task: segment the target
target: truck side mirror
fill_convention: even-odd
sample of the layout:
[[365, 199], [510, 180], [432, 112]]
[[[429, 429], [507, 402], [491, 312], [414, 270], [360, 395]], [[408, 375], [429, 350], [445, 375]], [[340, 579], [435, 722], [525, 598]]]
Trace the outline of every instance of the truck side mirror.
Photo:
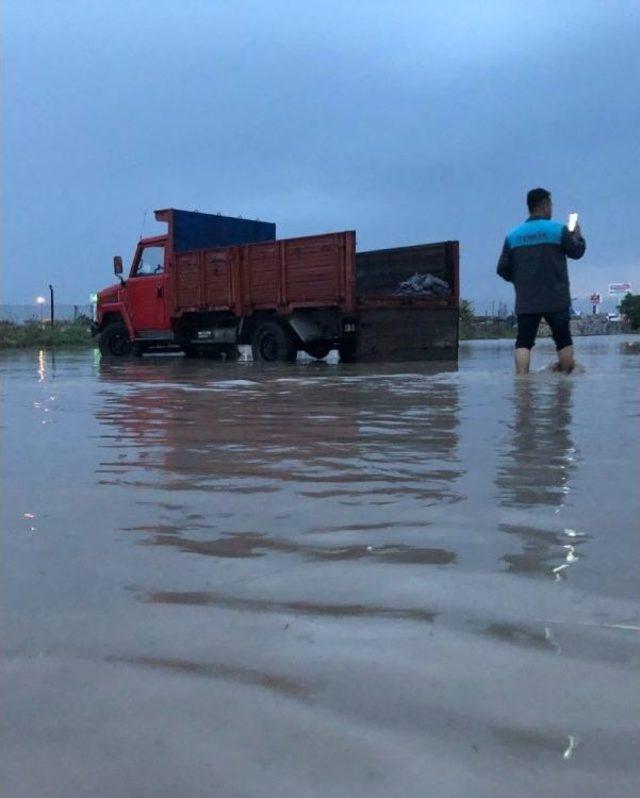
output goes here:
[[114, 273], [117, 275], [121, 275], [123, 271], [123, 264], [121, 256], [114, 256], [113, 260], [114, 268]]

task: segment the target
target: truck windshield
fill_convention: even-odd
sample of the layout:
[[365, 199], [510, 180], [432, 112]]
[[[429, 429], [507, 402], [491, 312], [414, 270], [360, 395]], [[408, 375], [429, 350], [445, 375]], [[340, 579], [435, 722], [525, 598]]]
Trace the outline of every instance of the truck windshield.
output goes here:
[[143, 249], [135, 272], [135, 276], [144, 276], [161, 274], [164, 270], [164, 247], [160, 246], [148, 246]]

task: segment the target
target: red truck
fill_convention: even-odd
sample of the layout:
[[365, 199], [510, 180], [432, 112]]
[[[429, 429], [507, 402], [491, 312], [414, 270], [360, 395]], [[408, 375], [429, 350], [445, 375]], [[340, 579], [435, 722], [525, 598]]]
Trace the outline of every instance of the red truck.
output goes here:
[[186, 355], [238, 356], [238, 345], [251, 345], [254, 360], [292, 362], [301, 350], [320, 360], [335, 348], [343, 361], [456, 360], [458, 351], [459, 247], [454, 241], [356, 253], [356, 232], [350, 231], [278, 240], [272, 223], [171, 209], [157, 210], [154, 218], [169, 225], [165, 235], [139, 240], [127, 279], [123, 278], [122, 258], [114, 257], [114, 270], [121, 282], [99, 291], [93, 333], [99, 335], [99, 347], [105, 357], [182, 349]]

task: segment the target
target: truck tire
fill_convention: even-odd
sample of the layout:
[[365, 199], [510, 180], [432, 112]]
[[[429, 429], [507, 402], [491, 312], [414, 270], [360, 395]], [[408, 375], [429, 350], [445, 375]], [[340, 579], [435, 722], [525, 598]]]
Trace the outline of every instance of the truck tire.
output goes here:
[[129, 356], [132, 352], [132, 343], [126, 325], [120, 321], [116, 321], [107, 325], [100, 334], [99, 341], [99, 348], [102, 355], [108, 357], [118, 357]]
[[316, 359], [320, 360], [325, 358], [333, 348], [332, 344], [322, 341], [306, 344], [304, 350], [307, 354]]
[[254, 361], [265, 362], [295, 362], [297, 354], [297, 344], [291, 331], [280, 323], [273, 321], [266, 321], [257, 327], [252, 340], [252, 355]]

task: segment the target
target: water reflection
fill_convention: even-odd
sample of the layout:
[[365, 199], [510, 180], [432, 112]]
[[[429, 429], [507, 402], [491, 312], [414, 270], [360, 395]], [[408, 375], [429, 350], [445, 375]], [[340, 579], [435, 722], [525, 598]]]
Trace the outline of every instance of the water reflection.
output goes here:
[[407, 619], [431, 623], [436, 618], [436, 613], [418, 607], [388, 607], [375, 604], [333, 604], [308, 601], [277, 601], [266, 599], [238, 598], [209, 591], [177, 592], [158, 591], [146, 594], [144, 601], [155, 604], [168, 604], [185, 606], [212, 606], [258, 613], [273, 613], [294, 614], [325, 617], [358, 617]]
[[359, 560], [366, 558], [371, 561], [413, 564], [431, 564], [446, 565], [456, 562], [456, 552], [438, 548], [421, 548], [412, 546], [392, 545], [379, 546], [359, 545], [330, 547], [326, 546], [318, 547], [291, 540], [281, 539], [262, 533], [226, 533], [217, 539], [209, 540], [192, 539], [169, 533], [162, 528], [149, 528], [154, 534], [143, 542], [147, 545], [164, 546], [172, 546], [184, 552], [224, 558], [245, 558], [265, 556], [271, 552], [281, 552], [298, 554], [315, 561]]
[[96, 416], [101, 425], [100, 444], [103, 456], [96, 474], [100, 483], [132, 490], [135, 502], [146, 506], [149, 519], [122, 529], [139, 534], [139, 544], [228, 561], [292, 556], [300, 562], [329, 563], [340, 561], [368, 564], [451, 566], [457, 562], [457, 552], [429, 543], [431, 506], [460, 500], [456, 485], [461, 469], [458, 454], [458, 382], [427, 369], [406, 375], [386, 368], [302, 367], [261, 369], [248, 364], [213, 364], [178, 359], [100, 366], [101, 400]]
[[268, 689], [294, 697], [300, 697], [306, 695], [310, 692], [309, 688], [300, 682], [281, 675], [264, 672], [241, 666], [233, 666], [223, 663], [203, 663], [180, 659], [143, 656], [136, 657], [108, 657], [107, 662], [135, 665], [168, 672], [186, 675], [221, 679]]
[[37, 367], [38, 383], [42, 383], [55, 377], [56, 367], [56, 350], [52, 348], [50, 349], [39, 349], [37, 356]]
[[553, 526], [559, 526], [562, 521], [561, 513], [571, 491], [571, 478], [576, 466], [576, 450], [571, 435], [574, 379], [561, 376], [546, 376], [540, 379], [531, 378], [516, 381], [514, 392], [514, 413], [512, 429], [512, 442], [500, 460], [495, 481], [501, 505], [526, 511], [527, 522], [502, 524], [500, 529], [521, 543], [522, 551], [508, 553], [503, 557], [509, 571], [533, 575], [542, 574], [558, 579], [562, 577], [565, 570], [579, 559], [576, 548], [587, 536], [572, 529], [548, 529], [549, 510], [553, 510]]
[[512, 442], [501, 463], [495, 484], [501, 489], [500, 496], [502, 504], [509, 506], [537, 508], [540, 504], [559, 507], [564, 503], [566, 493], [570, 490], [569, 478], [575, 466], [575, 449], [571, 436], [571, 417], [574, 382], [571, 378], [558, 377], [545, 382], [528, 379], [516, 381], [514, 393], [514, 418], [512, 430]]
[[557, 651], [558, 647], [553, 638], [550, 629], [546, 627], [537, 628], [517, 623], [506, 623], [492, 623], [485, 629], [485, 633], [490, 636], [501, 641], [511, 643], [515, 645], [547, 651]]
[[[289, 376], [248, 372], [247, 367], [222, 369], [218, 380], [211, 370], [176, 369], [176, 364], [163, 363], [166, 381], [156, 382], [147, 368], [101, 369], [101, 380], [124, 390], [107, 391], [97, 418], [108, 428], [103, 435], [103, 447], [118, 450], [118, 459], [102, 461], [102, 470], [128, 479], [133, 475], [141, 487], [146, 477], [162, 473], [165, 488], [248, 493], [277, 491], [283, 483], [295, 483], [300, 494], [311, 498], [331, 498], [345, 501], [368, 496], [456, 499], [452, 484], [460, 470], [452, 461], [457, 445], [457, 384], [444, 382], [425, 385], [426, 389], [400, 394], [390, 389], [391, 377], [370, 382], [364, 377]], [[135, 456], [122, 456], [126, 448], [137, 451]]]

